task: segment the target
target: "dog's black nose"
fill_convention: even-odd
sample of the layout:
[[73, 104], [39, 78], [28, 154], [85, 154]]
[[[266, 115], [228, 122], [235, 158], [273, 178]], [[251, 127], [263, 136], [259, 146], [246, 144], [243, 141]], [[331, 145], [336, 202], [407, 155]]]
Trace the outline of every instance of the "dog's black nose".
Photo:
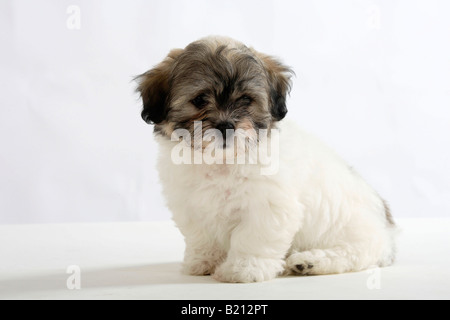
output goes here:
[[234, 124], [228, 121], [223, 121], [225, 122], [221, 122], [216, 125], [216, 129], [219, 130], [222, 134], [223, 138], [226, 139], [226, 131], [232, 129], [230, 130], [234, 130], [235, 128]]

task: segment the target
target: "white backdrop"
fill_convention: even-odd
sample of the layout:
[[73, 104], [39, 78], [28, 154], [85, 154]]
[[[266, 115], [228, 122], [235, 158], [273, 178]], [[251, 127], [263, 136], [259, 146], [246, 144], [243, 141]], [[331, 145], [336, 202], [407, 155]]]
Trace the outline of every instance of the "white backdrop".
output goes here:
[[297, 72], [289, 104], [289, 116], [306, 129], [316, 134], [332, 146], [371, 182], [390, 203], [396, 216], [445, 216], [450, 212], [450, 22], [450, 1], [412, 0], [378, 1], [323, 0], [319, 1], [241, 0], [220, 1], [202, 0], [171, 1], [53, 0], [1, 0], [0, 6], [0, 223], [88, 222], [94, 221], [161, 220], [171, 217], [161, 197], [155, 168], [156, 146], [152, 137], [152, 128], [140, 119], [140, 104], [131, 79], [156, 64], [173, 48], [186, 46], [189, 42], [210, 34], [227, 35], [238, 39], [260, 51], [278, 56]]

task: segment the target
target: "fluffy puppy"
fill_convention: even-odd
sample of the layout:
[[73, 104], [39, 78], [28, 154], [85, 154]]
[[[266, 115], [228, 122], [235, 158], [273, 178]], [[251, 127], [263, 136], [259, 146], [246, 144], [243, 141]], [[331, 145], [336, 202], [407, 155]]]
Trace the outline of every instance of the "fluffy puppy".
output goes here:
[[[229, 38], [210, 37], [192, 43], [184, 49], [175, 49], [157, 66], [138, 77], [138, 89], [143, 101], [142, 117], [146, 122], [154, 124], [155, 136], [160, 148], [158, 166], [164, 194], [175, 221], [185, 238], [186, 246], [183, 271], [191, 275], [211, 275], [217, 280], [227, 282], [256, 282], [268, 280], [284, 273], [315, 275], [360, 271], [372, 266], [387, 266], [393, 262], [395, 253], [394, 244], [395, 225], [386, 203], [363, 179], [332, 151], [313, 137], [305, 133], [288, 121], [282, 121], [287, 112], [286, 97], [290, 88], [291, 70], [275, 59]], [[246, 145], [244, 149], [248, 151], [262, 140], [259, 131], [269, 129], [268, 140], [274, 140], [274, 130], [279, 133], [277, 160], [280, 168], [273, 174], [262, 174], [263, 163], [258, 160], [250, 164], [222, 163], [179, 164], [174, 162], [174, 149], [181, 143], [172, 136], [181, 129], [193, 138], [198, 134], [206, 135], [209, 129], [217, 129], [226, 142], [213, 139], [208, 143], [228, 149], [229, 139], [225, 132], [241, 129], [252, 130], [255, 143]], [[195, 152], [205, 153], [205, 143], [199, 150], [189, 138], [189, 147]], [[196, 132], [196, 124], [201, 124], [201, 130]]]

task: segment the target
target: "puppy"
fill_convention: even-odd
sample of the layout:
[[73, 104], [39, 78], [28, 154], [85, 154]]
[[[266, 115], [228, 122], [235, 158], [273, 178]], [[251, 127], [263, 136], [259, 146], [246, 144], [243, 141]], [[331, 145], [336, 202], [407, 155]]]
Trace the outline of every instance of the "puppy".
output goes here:
[[[358, 271], [374, 266], [387, 266], [393, 263], [395, 254], [394, 238], [395, 225], [386, 202], [348, 165], [319, 141], [287, 121], [282, 121], [287, 113], [286, 97], [290, 89], [292, 71], [277, 60], [229, 38], [210, 37], [192, 43], [184, 49], [175, 49], [157, 66], [138, 77], [138, 89], [143, 101], [142, 117], [148, 123], [154, 124], [155, 136], [160, 148], [158, 166], [164, 194], [175, 221], [185, 238], [186, 246], [183, 272], [190, 275], [212, 275], [215, 280], [226, 282], [257, 282], [269, 280], [281, 274], [322, 275]], [[259, 147], [263, 140], [269, 143], [271, 155], [277, 157], [278, 169], [266, 174], [261, 170], [268, 166], [258, 156], [243, 163], [229, 161], [239, 156], [238, 150], [249, 152]], [[221, 162], [189, 161], [205, 154], [208, 147], [215, 146], [211, 153], [227, 160]], [[244, 147], [239, 148], [231, 143], [240, 131], [249, 132]], [[180, 146], [180, 136], [184, 138], [184, 162], [174, 161]], [[196, 138], [207, 135], [210, 130], [215, 131], [214, 139], [204, 139], [197, 143], [193, 142]]]

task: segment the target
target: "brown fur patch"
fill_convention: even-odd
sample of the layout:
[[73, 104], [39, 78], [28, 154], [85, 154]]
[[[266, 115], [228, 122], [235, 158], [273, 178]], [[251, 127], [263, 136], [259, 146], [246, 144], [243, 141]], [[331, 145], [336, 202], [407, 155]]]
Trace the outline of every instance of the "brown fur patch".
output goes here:
[[141, 96], [143, 101], [143, 105], [142, 118], [148, 123], [153, 123], [158, 124], [164, 121], [167, 113], [166, 106], [167, 95], [168, 95], [170, 89], [169, 78], [173, 65], [177, 58], [184, 50], [179, 49], [173, 49], [163, 61], [154, 68], [139, 76], [135, 79], [139, 82], [137, 89]]
[[282, 64], [274, 58], [270, 56], [254, 51], [255, 55], [262, 61], [265, 66], [268, 73], [269, 79], [272, 83], [274, 87], [278, 90], [283, 93], [289, 93], [291, 86], [291, 74], [294, 72], [289, 68]]

